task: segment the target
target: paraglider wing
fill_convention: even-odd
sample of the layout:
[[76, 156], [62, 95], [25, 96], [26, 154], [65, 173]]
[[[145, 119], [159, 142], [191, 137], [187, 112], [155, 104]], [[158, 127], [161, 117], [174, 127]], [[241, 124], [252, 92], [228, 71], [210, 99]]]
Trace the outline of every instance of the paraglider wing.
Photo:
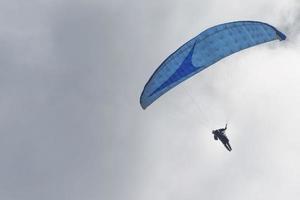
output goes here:
[[225, 57], [242, 50], [250, 47], [277, 39], [281, 40], [285, 40], [286, 36], [271, 25], [265, 23], [252, 21], [239, 21], [237, 22], [227, 23], [215, 26], [206, 30], [180, 47], [163, 62], [153, 74], [145, 86], [140, 98], [140, 103], [143, 109], [147, 107], [162, 95], [183, 81], [213, 64]]

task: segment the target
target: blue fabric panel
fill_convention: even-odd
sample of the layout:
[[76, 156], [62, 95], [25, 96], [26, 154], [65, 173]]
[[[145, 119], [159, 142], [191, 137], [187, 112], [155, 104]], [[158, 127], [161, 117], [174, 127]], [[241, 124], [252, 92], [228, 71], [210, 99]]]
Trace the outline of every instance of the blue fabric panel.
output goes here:
[[169, 90], [190, 77], [215, 63], [223, 58], [241, 50], [263, 43], [278, 39], [281, 40], [285, 40], [286, 36], [282, 33], [272, 26], [265, 23], [252, 21], [240, 21], [238, 22], [234, 22], [222, 24], [208, 29], [186, 43], [167, 58], [158, 68], [153, 74], [145, 86], [140, 98], [140, 103], [143, 109], [144, 109]]

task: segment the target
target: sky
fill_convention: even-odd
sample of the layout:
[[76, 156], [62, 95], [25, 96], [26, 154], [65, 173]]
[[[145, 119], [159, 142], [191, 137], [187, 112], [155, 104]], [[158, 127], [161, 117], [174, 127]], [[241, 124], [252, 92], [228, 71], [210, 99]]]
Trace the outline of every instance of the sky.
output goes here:
[[[82, 0], [55, 0], [31, 1], [1, 0], [0, 5], [0, 145], [0, 199], [11, 200], [100, 200], [150, 200], [209, 199], [213, 200], [266, 199], [297, 199], [300, 194], [300, 160], [298, 154], [300, 150], [299, 122], [300, 98], [300, 57], [300, 43], [299, 32], [300, 6], [297, 0], [230, 0], [226, 1], [216, 0], [164, 0], [160, 1], [140, 0], [114, 0], [110, 1]], [[145, 110], [139, 106], [139, 97], [145, 84], [153, 72], [166, 57], [188, 40], [214, 25], [237, 20], [256, 20], [271, 24], [287, 35], [287, 40], [282, 42], [276, 41], [245, 50], [226, 58], [181, 84], [167, 93]], [[211, 134], [212, 129], [223, 127], [228, 122], [228, 134], [233, 151], [229, 153]]]

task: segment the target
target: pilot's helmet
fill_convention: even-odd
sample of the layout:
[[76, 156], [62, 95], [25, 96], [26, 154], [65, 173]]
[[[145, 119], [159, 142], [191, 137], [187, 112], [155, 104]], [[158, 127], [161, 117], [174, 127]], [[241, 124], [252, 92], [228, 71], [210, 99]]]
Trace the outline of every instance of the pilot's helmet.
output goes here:
[[214, 139], [217, 140], [218, 140], [218, 138], [215, 134], [214, 136]]

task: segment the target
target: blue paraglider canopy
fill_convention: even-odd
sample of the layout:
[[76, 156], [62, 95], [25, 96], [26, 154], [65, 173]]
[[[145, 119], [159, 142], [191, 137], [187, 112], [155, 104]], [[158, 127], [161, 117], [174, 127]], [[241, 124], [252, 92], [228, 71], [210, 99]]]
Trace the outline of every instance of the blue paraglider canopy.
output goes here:
[[178, 84], [222, 59], [232, 54], [247, 48], [271, 41], [278, 39], [279, 40], [285, 40], [286, 36], [271, 25], [262, 22], [252, 21], [239, 21], [237, 22], [231, 22], [215, 26], [206, 30], [180, 47], [163, 62], [153, 74], [145, 86], [140, 98], [140, 103], [143, 109], [145, 109], [162, 95]]

